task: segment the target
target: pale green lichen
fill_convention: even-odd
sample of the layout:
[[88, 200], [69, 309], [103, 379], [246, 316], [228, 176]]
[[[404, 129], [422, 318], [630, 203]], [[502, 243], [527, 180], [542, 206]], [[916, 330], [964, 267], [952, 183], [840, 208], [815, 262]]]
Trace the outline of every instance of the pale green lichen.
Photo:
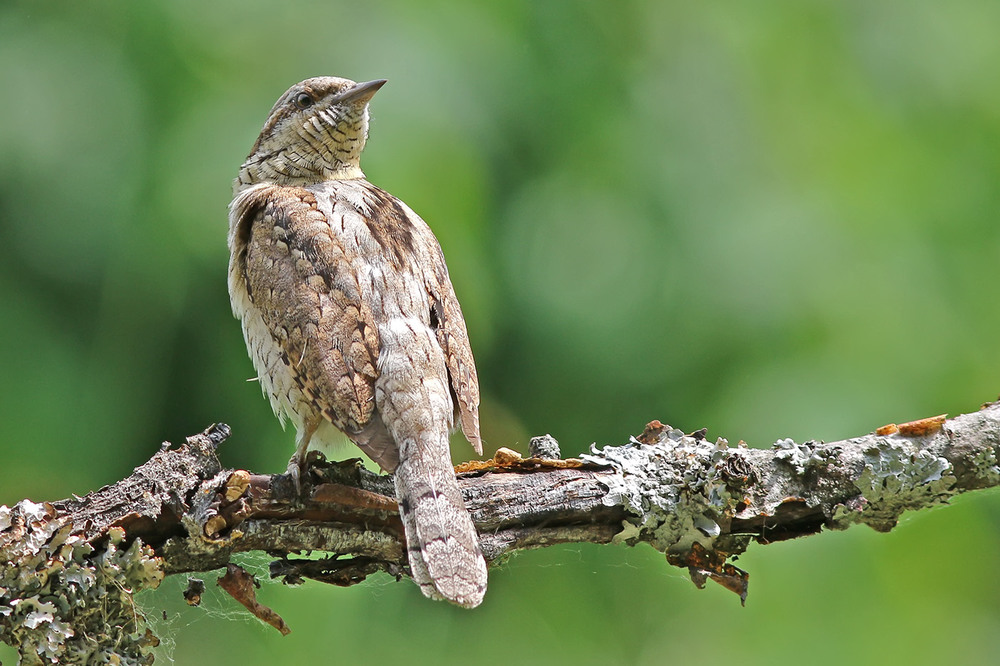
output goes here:
[[664, 552], [688, 549], [694, 541], [709, 541], [721, 533], [718, 518], [732, 512], [736, 502], [720, 469], [732, 452], [724, 438], [714, 442], [687, 435], [679, 430], [665, 427], [654, 443], [645, 443], [634, 439], [626, 446], [592, 447], [590, 455], [580, 456], [587, 461], [614, 467], [620, 471], [620, 482], [611, 487], [604, 500], [609, 505], [622, 505], [635, 519], [625, 533], [635, 540], [640, 534], [656, 548]]
[[812, 471], [821, 469], [827, 465], [829, 461], [837, 455], [837, 450], [832, 447], [823, 447], [822, 443], [811, 440], [800, 444], [791, 439], [783, 439], [775, 442], [772, 448], [775, 452], [774, 458], [788, 465], [800, 476]]
[[968, 459], [976, 478], [980, 479], [984, 487], [992, 487], [1000, 484], [1000, 467], [997, 460], [996, 449], [991, 447], [981, 449]]
[[153, 556], [152, 550], [136, 540], [123, 549], [123, 531], [112, 529], [109, 537], [95, 547], [56, 520], [51, 505], [23, 501], [12, 509], [0, 506], [0, 640], [19, 649], [21, 664], [150, 664], [154, 660], [149, 650], [158, 642], [146, 626], [144, 617], [134, 603], [133, 596], [138, 591], [157, 587], [163, 577], [159, 559]]
[[956, 481], [951, 463], [946, 459], [925, 450], [921, 450], [906, 439], [891, 440], [887, 438], [879, 440], [876, 445], [866, 449], [863, 454], [863, 469], [855, 485], [863, 496], [865, 503], [860, 512], [851, 516], [854, 520], [864, 522], [881, 531], [893, 528], [904, 510], [922, 508], [945, 501], [951, 495]]
[[[913, 492], [915, 489], [923, 487], [927, 491], [931, 490], [933, 482], [942, 481], [952, 468], [951, 463], [946, 459], [924, 450], [916, 450], [908, 441], [898, 442], [891, 442], [883, 440], [882, 444], [864, 450], [864, 469], [858, 481], [858, 486], [870, 501], [887, 496]], [[954, 478], [949, 476], [948, 483], [954, 483]]]

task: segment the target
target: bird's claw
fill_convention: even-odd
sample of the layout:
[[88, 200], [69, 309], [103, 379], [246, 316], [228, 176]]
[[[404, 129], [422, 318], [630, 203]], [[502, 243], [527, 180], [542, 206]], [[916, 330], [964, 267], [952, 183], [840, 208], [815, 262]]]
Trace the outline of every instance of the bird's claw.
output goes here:
[[298, 456], [293, 456], [289, 461], [286, 472], [291, 479], [294, 485], [296, 496], [301, 495], [302, 486], [301, 479], [305, 465], [305, 460], [299, 460]]

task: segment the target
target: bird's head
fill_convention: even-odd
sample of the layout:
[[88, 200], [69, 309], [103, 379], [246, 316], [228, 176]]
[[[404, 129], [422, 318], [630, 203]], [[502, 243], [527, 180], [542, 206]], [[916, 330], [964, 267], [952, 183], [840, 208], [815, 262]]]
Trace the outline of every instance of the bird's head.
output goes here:
[[238, 191], [256, 183], [305, 184], [323, 180], [357, 178], [363, 177], [359, 163], [368, 133], [368, 102], [386, 81], [377, 80], [360, 83], [338, 77], [317, 77], [305, 80], [289, 88], [274, 105], [250, 154], [242, 166], [234, 188]]

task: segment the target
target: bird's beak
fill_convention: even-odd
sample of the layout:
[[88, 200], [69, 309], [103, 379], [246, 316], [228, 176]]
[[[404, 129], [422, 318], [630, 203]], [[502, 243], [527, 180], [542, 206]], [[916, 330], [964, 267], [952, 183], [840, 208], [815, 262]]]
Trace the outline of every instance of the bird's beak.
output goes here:
[[332, 104], [350, 103], [359, 104], [367, 103], [371, 98], [388, 80], [383, 79], [379, 79], [356, 84], [355, 86], [345, 91], [340, 93], [331, 100]]

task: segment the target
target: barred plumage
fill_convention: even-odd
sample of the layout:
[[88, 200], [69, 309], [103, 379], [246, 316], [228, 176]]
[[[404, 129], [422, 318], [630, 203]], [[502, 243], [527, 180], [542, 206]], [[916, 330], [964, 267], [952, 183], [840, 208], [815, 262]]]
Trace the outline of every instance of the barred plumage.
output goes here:
[[297, 480], [308, 447], [332, 436], [334, 427], [347, 435], [386, 471], [393, 472], [413, 577], [426, 595], [470, 607], [480, 604], [487, 585], [486, 567], [472, 520], [465, 507], [450, 463], [449, 436], [458, 415], [465, 436], [480, 454], [478, 379], [465, 325], [438, 242], [428, 226], [407, 205], [365, 180], [359, 164], [368, 129], [368, 101], [385, 81], [358, 84], [345, 79], [321, 76], [294, 85], [277, 101], [235, 183], [229, 230], [229, 286], [234, 312], [241, 321], [248, 349], [264, 390], [279, 418], [291, 420], [297, 431], [297, 447], [288, 469]]

